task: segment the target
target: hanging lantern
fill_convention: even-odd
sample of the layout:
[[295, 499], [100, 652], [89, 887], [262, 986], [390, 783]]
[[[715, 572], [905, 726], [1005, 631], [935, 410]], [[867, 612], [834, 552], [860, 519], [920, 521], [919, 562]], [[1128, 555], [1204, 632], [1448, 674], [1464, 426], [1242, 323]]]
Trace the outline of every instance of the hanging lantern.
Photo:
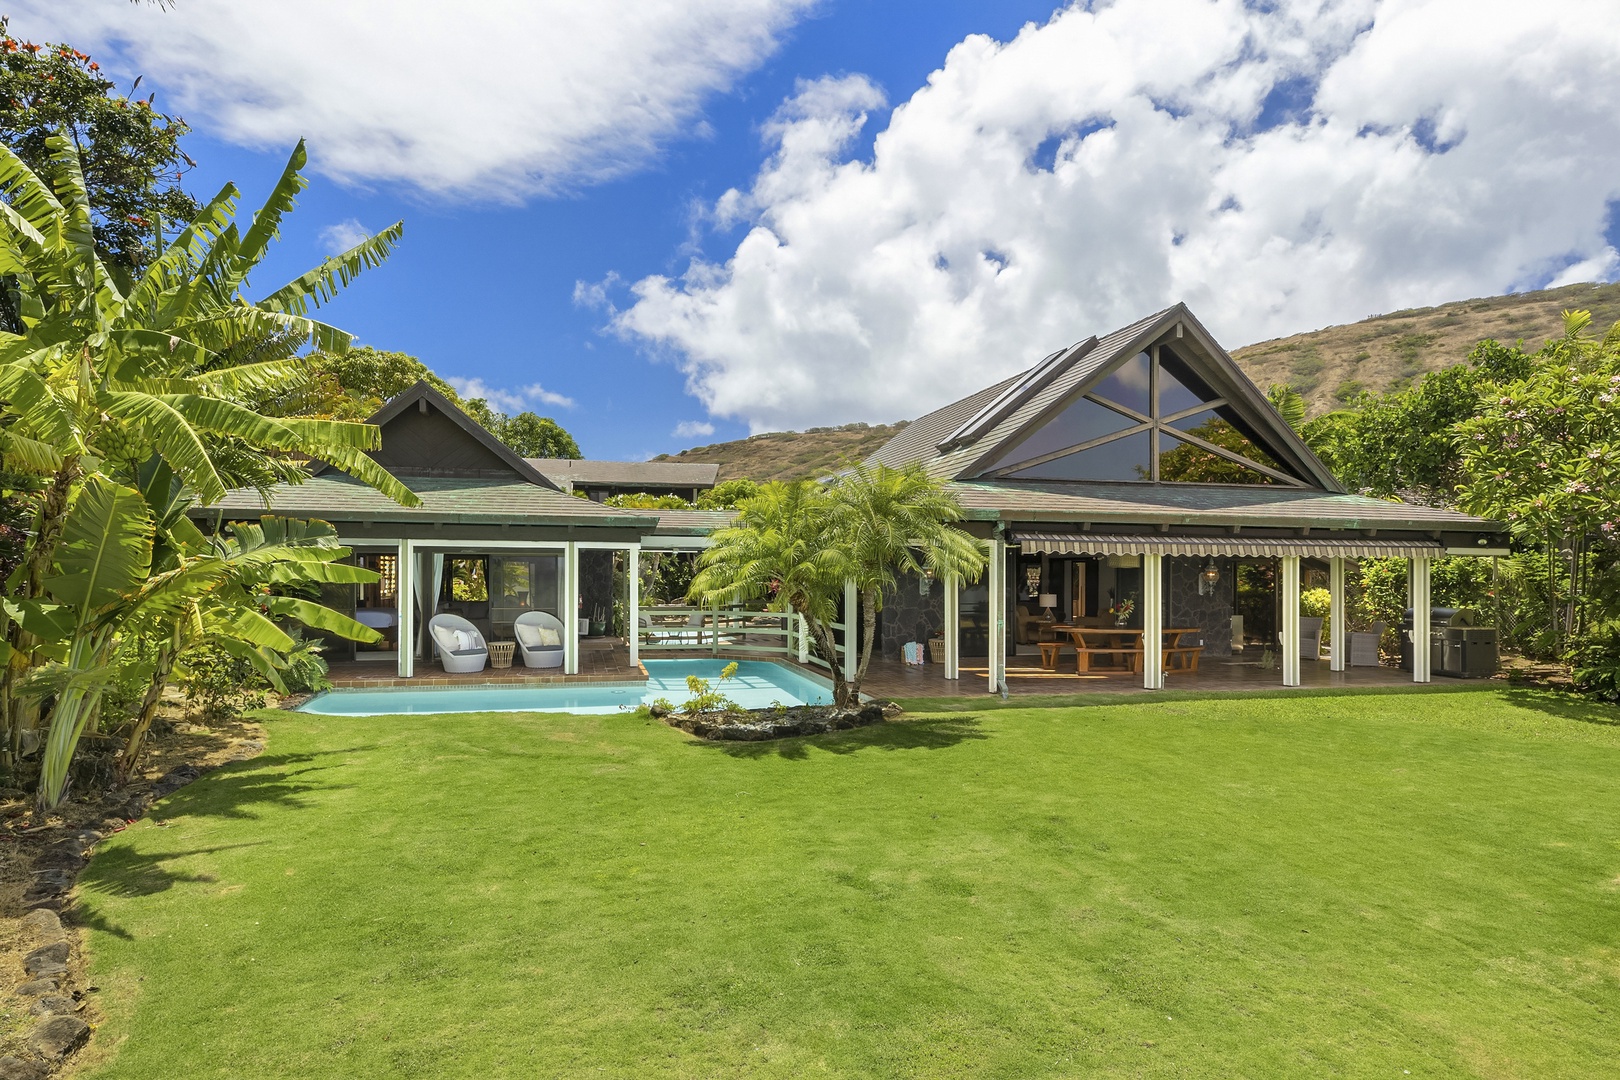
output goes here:
[[1199, 575], [1199, 595], [1211, 595], [1220, 579], [1220, 572], [1213, 557], [1210, 558], [1206, 566]]

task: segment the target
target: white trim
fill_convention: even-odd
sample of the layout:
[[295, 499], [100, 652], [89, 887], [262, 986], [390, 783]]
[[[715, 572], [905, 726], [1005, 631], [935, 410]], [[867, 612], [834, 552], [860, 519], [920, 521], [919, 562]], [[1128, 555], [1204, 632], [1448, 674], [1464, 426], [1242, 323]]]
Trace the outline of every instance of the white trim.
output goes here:
[[1345, 567], [1343, 557], [1336, 557], [1330, 560], [1329, 568], [1330, 612], [1329, 634], [1330, 648], [1330, 670], [1334, 672], [1346, 671], [1348, 662], [1347, 647], [1344, 577]]
[[954, 681], [959, 679], [960, 648], [960, 576], [952, 574], [947, 576], [944, 585], [943, 608], [943, 634], [945, 642], [944, 679]]
[[639, 636], [640, 549], [639, 545], [630, 545], [627, 550], [627, 636], [629, 663], [632, 668], [639, 666]]
[[558, 614], [564, 625], [564, 675], [575, 675], [579, 674], [579, 594], [578, 553], [576, 544], [571, 542], [566, 545], [564, 553], [564, 593], [559, 607], [563, 610]]
[[415, 569], [413, 541], [400, 539], [397, 543], [396, 586], [396, 599], [398, 619], [398, 656], [397, 673], [400, 678], [413, 678], [416, 643], [416, 620], [414, 588]]
[[1005, 652], [1003, 635], [1005, 627], [1004, 610], [1005, 543], [998, 537], [988, 541], [989, 557], [987, 590], [988, 594], [987, 647], [988, 693], [997, 694], [1004, 679]]
[[1481, 547], [1446, 547], [1443, 553], [1448, 556], [1471, 557], [1511, 557], [1512, 553], [1511, 548]]
[[852, 680], [855, 674], [859, 644], [859, 600], [854, 579], [846, 579], [844, 587], [844, 646], [843, 667], [845, 682]]
[[1299, 555], [1282, 556], [1282, 597], [1281, 658], [1282, 680], [1284, 686], [1295, 687], [1301, 684], [1300, 665], [1301, 655], [1300, 592], [1301, 565]]
[[1142, 668], [1144, 690], [1162, 690], [1164, 686], [1163, 655], [1164, 637], [1163, 586], [1163, 555], [1149, 553], [1142, 556], [1143, 590], [1142, 604], [1143, 626], [1143, 645]]
[[643, 536], [639, 545], [648, 550], [679, 550], [700, 551], [712, 546], [712, 540], [707, 537], [665, 536]]
[[531, 541], [464, 539], [418, 539], [411, 540], [418, 550], [442, 551], [448, 554], [475, 554], [483, 551], [532, 550], [547, 550], [560, 552], [567, 547], [567, 543], [559, 541]]
[[1431, 682], [1431, 587], [1430, 560], [1426, 558], [1412, 558], [1409, 565], [1409, 593], [1410, 605], [1413, 609], [1413, 626], [1411, 631], [1413, 654], [1413, 683], [1424, 684]]

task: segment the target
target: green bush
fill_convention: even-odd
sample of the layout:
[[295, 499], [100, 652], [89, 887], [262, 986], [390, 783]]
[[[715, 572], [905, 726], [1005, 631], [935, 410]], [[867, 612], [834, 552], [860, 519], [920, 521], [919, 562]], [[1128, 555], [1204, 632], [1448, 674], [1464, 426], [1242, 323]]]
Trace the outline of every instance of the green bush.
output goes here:
[[729, 712], [739, 711], [739, 707], [723, 694], [723, 683], [736, 675], [738, 663], [734, 661], [723, 667], [716, 687], [711, 687], [711, 683], [694, 675], [687, 676], [686, 682], [692, 697], [681, 706], [681, 711], [689, 715], [702, 713]]
[[1620, 702], [1620, 620], [1609, 620], [1594, 627], [1572, 648], [1570, 658], [1572, 662], [1574, 683], [1577, 689], [1612, 702]]
[[286, 666], [280, 674], [289, 693], [313, 693], [330, 689], [332, 685], [328, 677], [329, 667], [323, 656], [324, 643], [317, 639], [299, 639], [295, 632], [296, 646], [286, 654]]
[[1300, 598], [1300, 612], [1302, 616], [1313, 618], [1328, 618], [1331, 608], [1331, 591], [1323, 587], [1302, 591]]
[[212, 645], [201, 645], [186, 651], [179, 660], [180, 675], [178, 681], [187, 699], [205, 723], [217, 723], [232, 719], [245, 709], [263, 707], [267, 686], [262, 677], [248, 662]]

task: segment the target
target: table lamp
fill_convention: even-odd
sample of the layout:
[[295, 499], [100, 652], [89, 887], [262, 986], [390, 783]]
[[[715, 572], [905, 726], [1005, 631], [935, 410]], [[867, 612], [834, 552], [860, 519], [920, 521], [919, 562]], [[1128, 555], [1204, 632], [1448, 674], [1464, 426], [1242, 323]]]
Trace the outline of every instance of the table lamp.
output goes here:
[[1057, 603], [1057, 596], [1054, 594], [1044, 593], [1039, 595], [1038, 600], [1038, 606], [1044, 608], [1047, 619], [1051, 621], [1054, 617], [1053, 610]]

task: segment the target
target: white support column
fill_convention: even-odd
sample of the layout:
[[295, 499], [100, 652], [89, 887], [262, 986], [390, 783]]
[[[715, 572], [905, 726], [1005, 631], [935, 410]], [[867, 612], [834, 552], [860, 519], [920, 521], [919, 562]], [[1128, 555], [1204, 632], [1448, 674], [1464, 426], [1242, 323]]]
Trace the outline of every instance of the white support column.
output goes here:
[[1143, 625], [1143, 646], [1142, 669], [1144, 689], [1161, 691], [1164, 687], [1163, 656], [1164, 635], [1163, 600], [1163, 555], [1150, 553], [1142, 555], [1143, 589], [1142, 607]]
[[1299, 556], [1283, 556], [1281, 560], [1282, 568], [1282, 596], [1281, 661], [1283, 686], [1300, 686], [1301, 633], [1300, 618], [1300, 605], [1301, 569]]
[[398, 651], [397, 671], [400, 678], [414, 678], [414, 659], [416, 636], [416, 618], [414, 589], [415, 555], [413, 542], [409, 540], [400, 540], [396, 565], [396, 596]]
[[639, 624], [640, 614], [639, 606], [640, 580], [640, 545], [628, 545], [626, 558], [628, 596], [627, 609], [627, 629], [629, 664], [633, 668], [639, 665], [640, 628]]
[[856, 670], [859, 630], [859, 602], [855, 583], [853, 579], [846, 579], [844, 590], [844, 620], [845, 624], [843, 666], [844, 677], [846, 681], [853, 679]]
[[988, 693], [997, 694], [1004, 679], [1005, 649], [1003, 637], [1005, 623], [1004, 600], [1005, 545], [998, 536], [989, 542], [989, 551], [987, 577], [988, 608], [987, 645]]
[[1330, 558], [1330, 620], [1329, 633], [1330, 655], [1330, 671], [1341, 672], [1348, 670], [1344, 581], [1344, 557]]
[[948, 680], [959, 679], [960, 621], [959, 607], [960, 593], [960, 578], [955, 575], [947, 575], [944, 584], [943, 607], [943, 634], [945, 642], [944, 677]]
[[1413, 647], [1413, 682], [1421, 684], [1431, 682], [1431, 598], [1430, 559], [1425, 557], [1414, 557], [1409, 562], [1409, 594], [1413, 611], [1412, 643]]
[[562, 620], [564, 624], [564, 674], [569, 675], [579, 674], [579, 643], [578, 620], [579, 596], [579, 550], [576, 543], [570, 542], [565, 546], [564, 563], [564, 583], [562, 603]]

